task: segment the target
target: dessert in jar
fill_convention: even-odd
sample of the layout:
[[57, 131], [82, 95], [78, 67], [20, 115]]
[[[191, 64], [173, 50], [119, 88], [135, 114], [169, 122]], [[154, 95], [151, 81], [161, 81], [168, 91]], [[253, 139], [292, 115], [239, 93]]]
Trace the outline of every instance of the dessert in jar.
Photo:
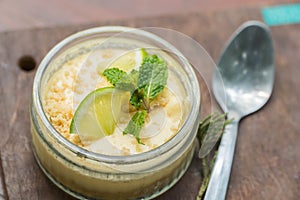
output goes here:
[[157, 196], [165, 191], [177, 182], [187, 169], [192, 159], [198, 123], [200, 104], [200, 94], [198, 82], [192, 67], [180, 52], [166, 41], [151, 33], [141, 30], [123, 27], [101, 27], [82, 31], [67, 38], [55, 46], [46, 56], [39, 66], [34, 82], [31, 112], [33, 150], [37, 161], [44, 173], [59, 187], [68, 193], [79, 198], [106, 199], [145, 199]]

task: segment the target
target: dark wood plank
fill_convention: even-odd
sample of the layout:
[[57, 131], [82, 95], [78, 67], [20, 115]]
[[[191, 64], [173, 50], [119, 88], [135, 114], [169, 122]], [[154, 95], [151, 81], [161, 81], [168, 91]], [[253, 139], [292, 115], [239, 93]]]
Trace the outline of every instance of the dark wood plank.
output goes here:
[[[137, 27], [154, 26], [170, 28], [184, 33], [201, 43], [212, 56], [216, 60], [224, 44], [234, 30], [243, 22], [250, 19], [261, 19], [258, 8], [248, 9], [231, 10], [224, 12], [208, 12], [200, 14], [188, 14], [184, 15], [141, 19], [78, 26], [38, 29], [25, 31], [4, 33], [0, 34], [0, 105], [2, 109], [0, 116], [0, 147], [7, 192], [10, 199], [72, 199], [53, 185], [42, 173], [39, 169], [32, 155], [29, 122], [29, 104], [34, 71], [24, 72], [17, 67], [17, 60], [24, 55], [32, 55], [38, 63], [49, 49], [60, 40], [71, 33], [89, 27], [99, 25], [124, 25]], [[254, 115], [250, 116], [243, 120], [239, 129], [240, 133], [235, 156], [228, 194], [228, 199], [298, 199], [300, 195], [300, 140], [299, 131], [300, 109], [297, 104], [300, 97], [300, 90], [296, 88], [300, 83], [298, 78], [300, 70], [299, 66], [300, 44], [299, 36], [300, 28], [299, 24], [272, 28], [276, 50], [277, 72], [274, 93], [268, 105]], [[170, 190], [156, 199], [194, 199], [201, 181], [199, 170], [199, 161], [195, 158], [190, 168], [181, 181]], [[203, 101], [203, 113], [208, 112], [205, 106], [206, 101]]]
[[3, 200], [6, 198], [6, 194], [7, 196], [5, 189], [6, 191], [6, 186], [4, 184], [4, 172], [2, 166], [1, 155], [1, 151], [0, 154], [0, 200], [4, 199]]

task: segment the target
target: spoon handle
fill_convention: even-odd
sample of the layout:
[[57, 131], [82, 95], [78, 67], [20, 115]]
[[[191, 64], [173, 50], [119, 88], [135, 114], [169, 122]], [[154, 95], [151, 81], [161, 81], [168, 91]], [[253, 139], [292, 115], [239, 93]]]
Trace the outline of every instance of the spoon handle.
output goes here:
[[236, 142], [238, 129], [238, 121], [234, 120], [231, 124], [227, 125], [221, 140], [221, 143], [219, 148], [217, 157], [210, 180], [207, 191], [206, 192], [205, 199], [203, 200], [224, 200], [226, 196], [227, 189], [231, 171], [231, 169]]

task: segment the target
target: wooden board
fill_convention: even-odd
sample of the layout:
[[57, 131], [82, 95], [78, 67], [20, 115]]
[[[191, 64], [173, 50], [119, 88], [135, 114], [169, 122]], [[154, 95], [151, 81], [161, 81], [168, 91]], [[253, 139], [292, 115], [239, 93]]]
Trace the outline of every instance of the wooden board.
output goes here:
[[[148, 18], [68, 27], [59, 27], [0, 33], [0, 151], [1, 155], [0, 180], [0, 199], [73, 199], [55, 186], [46, 178], [38, 167], [32, 155], [29, 120], [29, 105], [33, 79], [35, 71], [23, 71], [18, 66], [18, 59], [25, 55], [33, 56], [36, 62], [40, 62], [50, 48], [66, 36], [79, 30], [90, 27], [104, 25], [123, 25], [135, 27], [141, 27], [154, 26], [174, 29], [188, 35], [204, 46], [215, 61], [219, 55], [221, 49], [234, 30], [243, 22], [250, 19], [261, 19], [259, 8], [231, 10], [221, 12], [211, 12], [152, 18]], [[299, 84], [300, 64], [300, 24], [271, 28], [276, 51], [276, 78], [274, 92], [268, 104], [260, 111], [244, 119], [241, 123], [227, 199], [299, 199], [300, 195], [300, 136], [299, 132], [300, 110], [298, 103], [300, 96]], [[180, 182], [167, 192], [156, 199], [195, 199], [201, 182], [201, 178], [199, 170], [199, 160], [195, 157], [191, 166]], [[204, 106], [203, 115], [207, 111]], [[207, 93], [204, 87], [203, 94]], [[205, 94], [203, 103], [205, 106]]]

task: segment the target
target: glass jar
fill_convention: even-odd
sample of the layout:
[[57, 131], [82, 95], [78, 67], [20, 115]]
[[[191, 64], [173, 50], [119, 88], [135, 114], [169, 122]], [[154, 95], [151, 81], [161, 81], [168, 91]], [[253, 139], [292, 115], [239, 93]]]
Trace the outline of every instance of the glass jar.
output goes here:
[[[176, 183], [183, 175], [187, 169], [192, 159], [195, 145], [195, 139], [198, 127], [200, 104], [200, 91], [198, 81], [192, 67], [182, 54], [173, 46], [159, 37], [151, 33], [142, 30], [124, 27], [113, 27], [102, 27], [90, 29], [77, 33], [68, 37], [55, 46], [46, 56], [41, 63], [36, 73], [33, 86], [33, 94], [31, 106], [31, 129], [34, 155], [40, 167], [47, 177], [61, 189], [75, 197], [80, 198], [105, 199], [150, 199], [155, 197], [164, 192]], [[99, 43], [98, 39], [102, 40], [109, 38], [112, 42], [107, 43], [108, 46], [117, 41], [121, 38], [125, 42], [135, 40], [140, 48], [154, 47], [162, 50], [167, 53], [171, 60], [178, 63], [172, 70], [180, 79], [185, 92], [182, 97], [184, 108], [184, 120], [177, 134], [164, 144], [150, 151], [138, 154], [125, 156], [112, 156], [94, 153], [72, 143], [62, 136], [51, 124], [44, 111], [42, 97], [46, 84], [54, 73], [61, 67], [62, 63], [67, 61], [77, 55], [92, 51]]]

